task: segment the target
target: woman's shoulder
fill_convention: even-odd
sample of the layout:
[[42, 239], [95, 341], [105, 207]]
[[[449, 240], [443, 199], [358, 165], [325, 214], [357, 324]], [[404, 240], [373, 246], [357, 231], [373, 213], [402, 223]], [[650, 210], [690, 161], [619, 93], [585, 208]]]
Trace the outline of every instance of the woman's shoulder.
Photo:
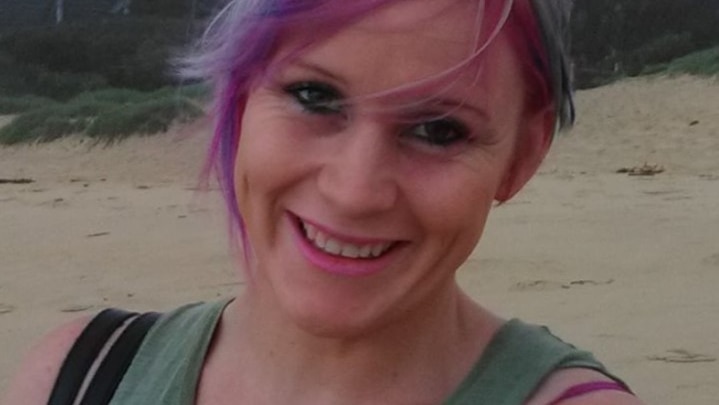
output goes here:
[[525, 355], [535, 355], [541, 358], [548, 354], [558, 362], [541, 382], [526, 405], [642, 405], [641, 401], [630, 392], [626, 384], [608, 371], [603, 364], [596, 360], [591, 352], [579, 349], [556, 335], [546, 326], [527, 324], [515, 318], [506, 324], [506, 329], [514, 330], [521, 345], [531, 348]]
[[[123, 327], [136, 324], [147, 333], [148, 328], [136, 320], [149, 316], [149, 326], [153, 326], [155, 344], [150, 346], [152, 350], [177, 350], [193, 343], [204, 353], [216, 321], [224, 308], [230, 300], [226, 299], [212, 302], [201, 302], [185, 305], [163, 314], [149, 312], [142, 314], [115, 309], [109, 309], [102, 312], [73, 320], [51, 331], [30, 350], [15, 376], [11, 381], [5, 396], [1, 398], [1, 405], [23, 405], [46, 404], [64, 361], [79, 339], [88, 344], [88, 340], [106, 342], [112, 332], [122, 330], [122, 335], [129, 334], [131, 327]], [[186, 334], [177, 335], [178, 331], [192, 332], [193, 339], [185, 339]]]
[[[590, 352], [580, 349], [558, 337], [545, 326], [530, 324], [517, 319], [512, 319], [503, 323], [493, 337], [475, 368], [482, 372], [477, 372], [472, 380], [486, 395], [487, 391], [486, 381], [495, 381], [490, 386], [495, 398], [505, 398], [507, 390], [511, 390], [523, 404], [529, 398], [525, 405], [639, 405], [643, 403], [629, 392], [625, 383], [615, 376]], [[516, 376], [510, 382], [505, 379], [506, 374]]]
[[11, 381], [5, 396], [2, 400], [2, 405], [14, 405], [21, 404], [25, 405], [46, 404], [55, 381], [64, 360], [74, 343], [91, 320], [93, 316], [85, 316], [66, 323], [51, 331], [30, 349], [15, 376]]

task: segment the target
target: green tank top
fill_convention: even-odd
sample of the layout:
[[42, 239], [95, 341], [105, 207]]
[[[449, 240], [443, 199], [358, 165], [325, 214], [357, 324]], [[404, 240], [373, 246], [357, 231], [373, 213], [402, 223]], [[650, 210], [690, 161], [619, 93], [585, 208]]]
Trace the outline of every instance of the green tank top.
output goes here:
[[[217, 323], [229, 300], [217, 302], [190, 304], [163, 315], [148, 333], [109, 405], [193, 405], [198, 382], [206, 354]], [[444, 405], [474, 405], [481, 404], [504, 405], [521, 405], [530, 397], [547, 375], [559, 369], [576, 367], [594, 369], [618, 381], [588, 352], [579, 350], [556, 337], [545, 327], [529, 325], [515, 319], [505, 323], [495, 335], [474, 367], [456, 391], [445, 401]]]

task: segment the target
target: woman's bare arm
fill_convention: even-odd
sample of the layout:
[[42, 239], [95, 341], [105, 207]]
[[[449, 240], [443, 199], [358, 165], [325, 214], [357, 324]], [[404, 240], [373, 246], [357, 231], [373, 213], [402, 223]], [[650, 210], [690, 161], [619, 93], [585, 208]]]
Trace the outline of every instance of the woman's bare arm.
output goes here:
[[19, 371], [11, 381], [7, 391], [0, 402], [3, 405], [46, 405], [60, 368], [66, 356], [73, 344], [90, 320], [90, 317], [84, 317], [70, 322], [59, 327], [51, 332], [32, 348], [21, 365]]

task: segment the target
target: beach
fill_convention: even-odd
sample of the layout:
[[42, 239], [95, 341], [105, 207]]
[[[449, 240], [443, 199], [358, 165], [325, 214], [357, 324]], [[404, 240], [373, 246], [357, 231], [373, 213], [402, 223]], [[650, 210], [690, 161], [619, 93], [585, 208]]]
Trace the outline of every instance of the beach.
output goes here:
[[[627, 80], [577, 94], [578, 120], [573, 131], [559, 135], [539, 173], [516, 198], [494, 209], [480, 244], [457, 277], [472, 297], [503, 316], [547, 325], [563, 339], [594, 352], [613, 372], [625, 379], [647, 404], [715, 405], [719, 396], [719, 200], [719, 80], [688, 77], [665, 78], [652, 77]], [[106, 147], [75, 136], [48, 144], [0, 147], [0, 340], [4, 349], [0, 361], [0, 393], [4, 389], [25, 352], [47, 331], [63, 322], [110, 306], [139, 310], [167, 310], [184, 303], [232, 296], [244, 286], [230, 247], [223, 204], [213, 181], [203, 188], [199, 179], [211, 126], [207, 119], [156, 136], [135, 138]], [[0, 117], [0, 126], [10, 118]]]

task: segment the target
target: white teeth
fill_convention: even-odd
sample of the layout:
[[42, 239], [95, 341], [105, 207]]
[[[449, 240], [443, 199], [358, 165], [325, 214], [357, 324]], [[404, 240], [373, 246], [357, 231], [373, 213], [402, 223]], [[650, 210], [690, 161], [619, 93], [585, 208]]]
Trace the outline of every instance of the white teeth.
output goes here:
[[321, 249], [325, 249], [326, 245], [326, 236], [322, 233], [318, 231], [313, 241], [317, 247]]
[[357, 246], [349, 245], [344, 245], [341, 252], [341, 255], [345, 257], [353, 258], [357, 258], [359, 255], [360, 250]]
[[372, 247], [368, 245], [366, 245], [362, 247], [359, 252], [359, 257], [363, 258], [367, 258], [370, 257], [372, 249]]
[[371, 250], [371, 254], [373, 257], [377, 257], [380, 256], [387, 247], [386, 245], [374, 245]]
[[312, 241], [316, 247], [332, 255], [350, 258], [375, 258], [380, 256], [386, 252], [393, 244], [389, 243], [358, 245], [339, 241], [328, 236], [314, 226], [306, 223], [302, 222], [302, 227], [308, 240]]
[[307, 235], [309, 239], [314, 240], [317, 233], [317, 229], [313, 226], [308, 224], [303, 224]]
[[342, 247], [340, 243], [337, 241], [333, 239], [328, 239], [324, 247], [324, 250], [328, 253], [335, 255], [339, 255], [342, 251]]

